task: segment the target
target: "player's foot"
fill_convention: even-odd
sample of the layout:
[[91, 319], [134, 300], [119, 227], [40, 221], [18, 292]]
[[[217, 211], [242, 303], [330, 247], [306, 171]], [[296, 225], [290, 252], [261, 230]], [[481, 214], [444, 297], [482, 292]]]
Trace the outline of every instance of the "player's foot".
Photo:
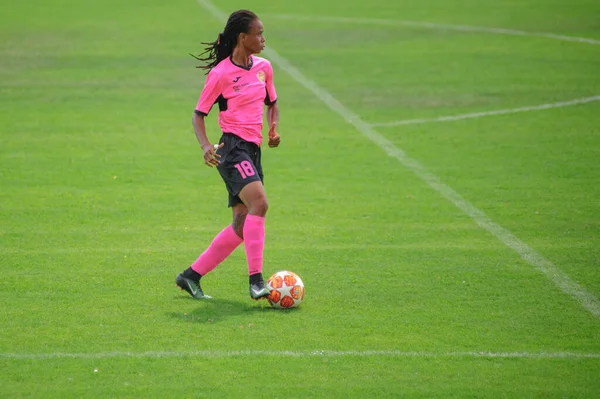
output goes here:
[[270, 290], [266, 287], [261, 273], [257, 275], [250, 276], [250, 285], [249, 289], [251, 298], [255, 300], [266, 298], [270, 295]]
[[197, 282], [183, 276], [183, 273], [180, 273], [176, 278], [176, 285], [182, 290], [184, 290], [190, 294], [193, 298], [200, 299], [210, 299], [211, 297], [204, 294], [200, 286], [199, 281]]

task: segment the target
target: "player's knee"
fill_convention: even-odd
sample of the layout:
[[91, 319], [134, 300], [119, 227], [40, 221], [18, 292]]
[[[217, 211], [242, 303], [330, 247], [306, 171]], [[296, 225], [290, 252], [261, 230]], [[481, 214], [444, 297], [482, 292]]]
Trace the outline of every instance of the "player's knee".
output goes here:
[[266, 214], [268, 210], [268, 203], [267, 199], [264, 196], [254, 201], [253, 200], [252, 206], [248, 213], [250, 213], [254, 215], [264, 217]]

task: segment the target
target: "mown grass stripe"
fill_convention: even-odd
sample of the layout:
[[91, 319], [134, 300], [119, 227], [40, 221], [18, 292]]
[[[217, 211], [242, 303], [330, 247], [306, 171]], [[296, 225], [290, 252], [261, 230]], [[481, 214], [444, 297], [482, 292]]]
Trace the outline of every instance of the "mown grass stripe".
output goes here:
[[168, 358], [187, 357], [218, 358], [259, 356], [278, 357], [372, 357], [427, 358], [505, 358], [538, 359], [600, 359], [600, 353], [550, 352], [500, 352], [478, 351], [456, 352], [434, 352], [387, 350], [345, 351], [316, 350], [308, 351], [266, 351], [244, 350], [231, 350], [229, 351], [154, 351], [138, 352], [122, 351], [91, 353], [71, 353], [61, 352], [29, 354], [25, 353], [0, 353], [0, 359], [25, 360], [72, 359], [138, 358]]

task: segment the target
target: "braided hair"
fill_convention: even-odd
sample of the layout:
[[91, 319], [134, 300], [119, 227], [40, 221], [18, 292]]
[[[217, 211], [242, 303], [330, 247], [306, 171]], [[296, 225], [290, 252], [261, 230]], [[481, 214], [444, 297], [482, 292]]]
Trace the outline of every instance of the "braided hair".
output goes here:
[[206, 45], [205, 51], [198, 55], [189, 54], [200, 61], [207, 63], [196, 67], [207, 70], [207, 73], [221, 61], [227, 57], [231, 56], [236, 45], [239, 34], [244, 33], [249, 33], [250, 25], [254, 19], [258, 19], [256, 14], [248, 10], [239, 10], [232, 13], [229, 17], [223, 32], [219, 33], [217, 40], [213, 42], [202, 42], [201, 44]]

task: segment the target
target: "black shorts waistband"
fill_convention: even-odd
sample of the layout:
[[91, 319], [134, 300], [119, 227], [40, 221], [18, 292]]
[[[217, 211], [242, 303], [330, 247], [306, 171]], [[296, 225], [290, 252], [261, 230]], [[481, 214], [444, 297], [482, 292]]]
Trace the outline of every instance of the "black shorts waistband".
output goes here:
[[222, 134], [222, 138], [225, 139], [232, 140], [232, 139], [242, 143], [243, 144], [249, 146], [248, 148], [252, 148], [256, 149], [260, 148], [260, 146], [254, 143], [248, 141], [242, 138], [234, 133], [227, 132], [223, 132]]

